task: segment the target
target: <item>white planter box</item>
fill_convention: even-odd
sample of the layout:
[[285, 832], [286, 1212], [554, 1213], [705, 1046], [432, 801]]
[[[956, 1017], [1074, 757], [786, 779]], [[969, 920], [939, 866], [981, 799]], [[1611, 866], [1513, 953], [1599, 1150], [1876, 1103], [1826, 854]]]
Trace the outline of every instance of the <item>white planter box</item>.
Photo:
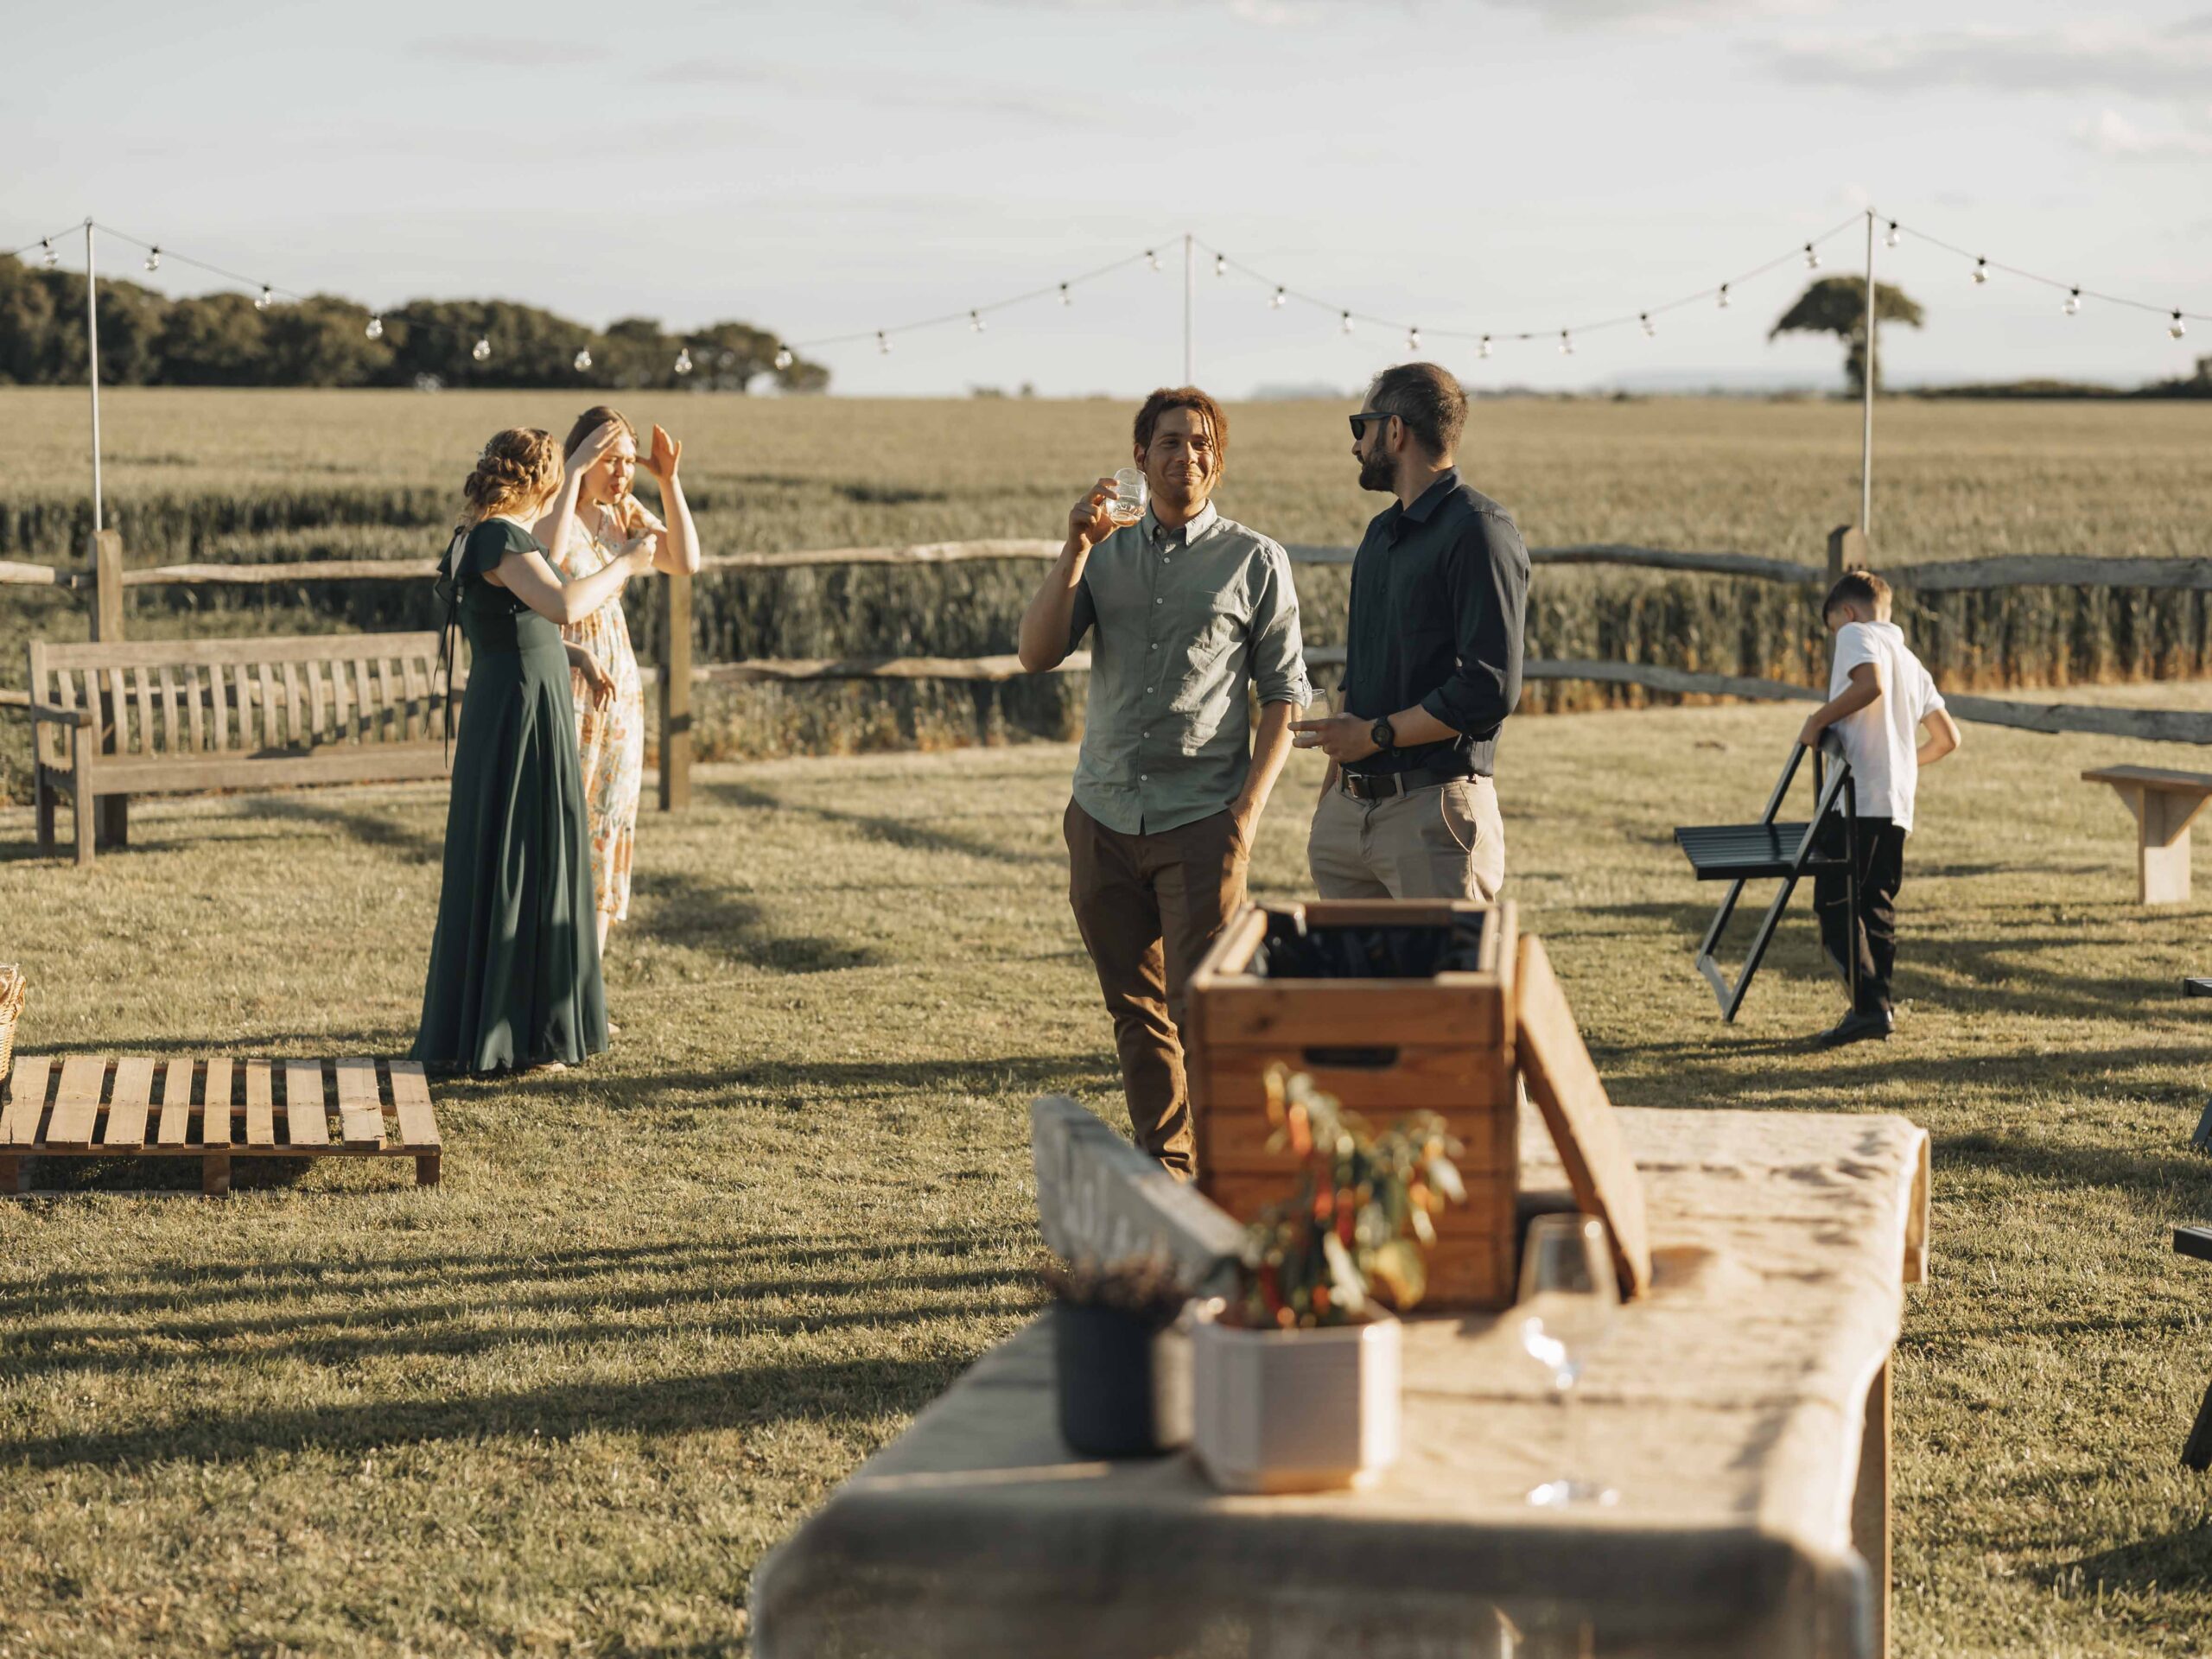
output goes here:
[[1399, 1459], [1401, 1443], [1401, 1325], [1392, 1319], [1370, 1324], [1289, 1332], [1243, 1330], [1210, 1321], [1198, 1325], [1193, 1336], [1193, 1449], [1209, 1480], [1224, 1491], [1243, 1493], [1282, 1493], [1367, 1486]]

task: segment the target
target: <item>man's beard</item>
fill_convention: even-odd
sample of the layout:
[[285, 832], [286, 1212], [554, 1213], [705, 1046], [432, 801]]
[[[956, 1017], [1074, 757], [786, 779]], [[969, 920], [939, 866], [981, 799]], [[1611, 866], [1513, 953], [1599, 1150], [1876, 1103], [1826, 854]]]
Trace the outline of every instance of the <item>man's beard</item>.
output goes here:
[[1394, 470], [1389, 455], [1379, 448], [1361, 459], [1358, 482], [1362, 490], [1378, 493], [1390, 493], [1394, 486]]

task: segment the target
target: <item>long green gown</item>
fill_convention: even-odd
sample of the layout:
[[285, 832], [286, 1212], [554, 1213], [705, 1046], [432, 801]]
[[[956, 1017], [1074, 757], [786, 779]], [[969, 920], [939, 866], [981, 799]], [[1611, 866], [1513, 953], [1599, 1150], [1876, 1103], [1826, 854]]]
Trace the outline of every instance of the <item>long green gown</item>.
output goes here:
[[442, 891], [414, 1058], [428, 1065], [485, 1073], [554, 1061], [575, 1063], [607, 1047], [607, 1022], [594, 913], [591, 854], [568, 660], [558, 626], [485, 577], [509, 551], [546, 549], [520, 524], [494, 518], [475, 526], [454, 556], [453, 601], [473, 655], [454, 742]]

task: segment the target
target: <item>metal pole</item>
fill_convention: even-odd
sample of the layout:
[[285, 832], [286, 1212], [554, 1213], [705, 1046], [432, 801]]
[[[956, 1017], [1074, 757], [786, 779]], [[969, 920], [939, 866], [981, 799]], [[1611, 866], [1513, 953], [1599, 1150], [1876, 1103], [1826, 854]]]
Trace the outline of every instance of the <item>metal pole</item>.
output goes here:
[[88, 372], [91, 410], [92, 495], [92, 529], [96, 536], [104, 527], [102, 497], [99, 353], [94, 238], [94, 222], [89, 216], [85, 221]]
[[1875, 213], [1870, 207], [1866, 213], [1866, 226], [1864, 328], [1865, 335], [1862, 380], [1863, 421], [1862, 435], [1862, 499], [1859, 528], [1871, 540], [1872, 461], [1876, 365]]
[[1194, 314], [1196, 285], [1195, 248], [1193, 234], [1186, 232], [1184, 238], [1185, 257], [1183, 364], [1183, 383], [1186, 385], [1195, 385]]

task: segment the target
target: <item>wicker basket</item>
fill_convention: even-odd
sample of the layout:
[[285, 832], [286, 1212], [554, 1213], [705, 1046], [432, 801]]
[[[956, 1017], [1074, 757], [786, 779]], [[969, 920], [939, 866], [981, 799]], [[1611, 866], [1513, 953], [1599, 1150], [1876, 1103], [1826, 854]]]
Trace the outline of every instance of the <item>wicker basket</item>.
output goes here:
[[0, 965], [0, 1095], [5, 1095], [7, 1081], [11, 1075], [16, 1031], [25, 998], [25, 980], [15, 965]]

